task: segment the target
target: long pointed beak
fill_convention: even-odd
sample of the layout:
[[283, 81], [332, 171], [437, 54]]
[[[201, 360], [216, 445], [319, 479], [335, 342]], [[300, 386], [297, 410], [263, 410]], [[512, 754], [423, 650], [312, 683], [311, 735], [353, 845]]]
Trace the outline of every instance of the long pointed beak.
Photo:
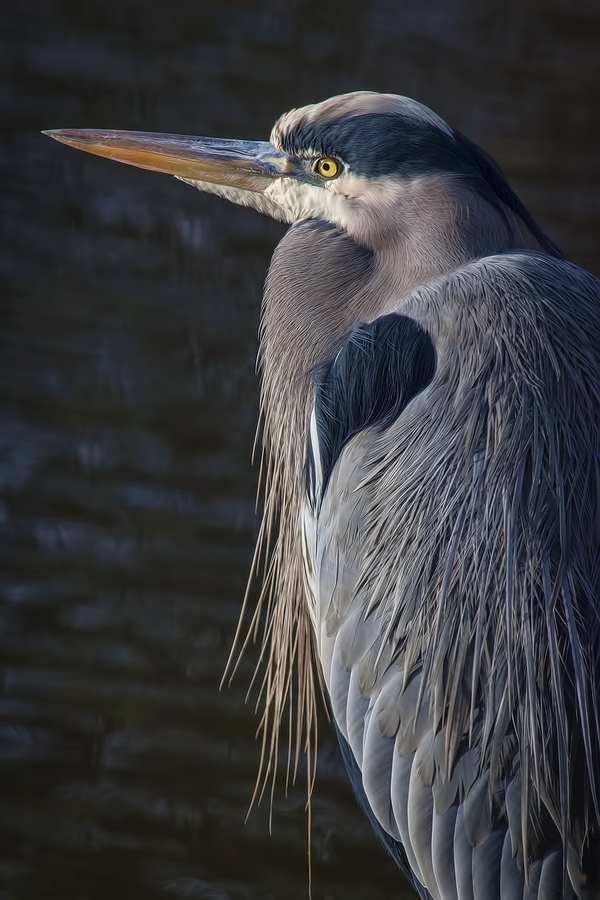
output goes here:
[[87, 152], [148, 170], [166, 173], [182, 179], [226, 185], [261, 193], [276, 178], [293, 173], [295, 167], [291, 159], [268, 142], [219, 139], [167, 134], [89, 129], [57, 129], [42, 132], [58, 141]]

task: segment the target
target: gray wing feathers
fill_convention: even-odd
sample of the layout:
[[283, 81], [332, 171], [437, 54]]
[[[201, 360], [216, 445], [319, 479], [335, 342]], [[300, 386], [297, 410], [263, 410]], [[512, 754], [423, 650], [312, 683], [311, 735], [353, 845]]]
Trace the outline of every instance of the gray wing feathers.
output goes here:
[[[341, 549], [331, 537], [334, 527], [320, 543], [318, 563], [320, 578], [318, 599], [320, 648], [333, 714], [361, 769], [364, 791], [375, 816], [387, 833], [403, 844], [410, 867], [418, 881], [426, 887], [434, 900], [543, 900], [562, 900], [562, 862], [550, 856], [532, 874], [526, 889], [522, 862], [521, 796], [514, 778], [500, 794], [503, 808], [502, 818], [498, 818], [499, 800], [494, 801], [488, 767], [482, 771], [478, 750], [464, 745], [448, 770], [444, 728], [434, 726], [429, 700], [419, 668], [405, 681], [402, 653], [394, 663], [381, 645], [382, 623], [373, 615], [364, 615], [369, 602], [364, 590], [352, 593], [351, 585], [356, 579], [357, 564], [355, 550]], [[348, 526], [344, 500], [352, 506], [354, 516], [359, 516], [360, 505], [346, 495], [329, 514]]]
[[[505, 795], [505, 807], [511, 842], [512, 855], [516, 856], [521, 849], [521, 838], [522, 834], [521, 815], [521, 794], [517, 786], [515, 778], [508, 784]], [[519, 858], [522, 865], [522, 853]]]
[[542, 862], [539, 861], [529, 868], [528, 877], [528, 883], [526, 883], [524, 891], [524, 900], [537, 900], [540, 880], [542, 869]]
[[453, 804], [455, 803], [458, 797], [463, 798], [467, 796], [477, 778], [480, 767], [479, 756], [475, 749], [466, 749], [458, 758], [452, 767], [450, 773], [447, 772], [445, 758], [445, 734], [441, 731], [436, 738], [435, 747], [437, 758], [436, 775], [433, 785], [435, 811], [440, 815]]
[[371, 807], [377, 818], [390, 835], [400, 841], [400, 834], [397, 827], [391, 803], [391, 794], [390, 790], [392, 766], [394, 750], [394, 740], [381, 734], [377, 717], [377, 704], [369, 710], [367, 725], [364, 733], [362, 777], [364, 789]]
[[474, 784], [464, 801], [464, 821], [467, 834], [472, 845], [478, 848], [488, 837], [492, 830], [492, 801], [488, 774], [486, 771]]
[[507, 830], [504, 839], [502, 850], [500, 873], [500, 894], [503, 900], [523, 900], [524, 884], [524, 872], [522, 866], [519, 866], [516, 857], [510, 832]]
[[[420, 773], [420, 767], [424, 756], [431, 751], [426, 740], [420, 745], [415, 754], [411, 771], [408, 798], [408, 829], [411, 842], [422, 876], [424, 883], [434, 898], [440, 898], [439, 891], [433, 868], [432, 851], [433, 793], [432, 789], [424, 783]], [[429, 742], [433, 737], [429, 735]]]
[[340, 643], [335, 639], [330, 668], [330, 675], [328, 683], [331, 706], [335, 721], [340, 730], [348, 742], [347, 710], [350, 681], [350, 671], [343, 666], [340, 656]]
[[426, 703], [419, 703], [421, 686], [421, 679], [418, 675], [411, 679], [398, 698], [399, 724], [397, 738], [397, 750], [401, 753], [410, 753], [417, 749], [431, 729]]
[[[413, 874], [438, 900], [569, 900], [573, 889], [564, 883], [562, 854], [543, 841], [523, 851], [524, 832], [530, 840], [537, 826], [533, 802], [544, 803], [540, 788], [553, 772], [534, 772], [527, 782], [527, 821], [522, 821], [519, 762], [524, 735], [538, 736], [542, 763], [551, 770], [552, 753], [545, 750], [546, 732], [554, 728], [554, 713], [533, 702], [549, 680], [535, 674], [523, 688], [531, 700], [531, 717], [520, 719], [509, 706], [522, 688], [517, 680], [508, 691], [509, 665], [518, 665], [521, 651], [545, 672], [544, 629], [532, 635], [515, 597], [538, 595], [541, 581], [534, 564], [522, 570], [516, 548], [504, 554], [502, 541], [508, 533], [519, 536], [512, 505], [501, 508], [504, 495], [512, 499], [527, 462], [522, 454], [506, 460], [505, 435], [518, 427], [530, 443], [532, 494], [541, 503], [551, 492], [536, 468], [543, 427], [552, 430], [558, 412], [538, 407], [538, 374], [520, 366], [522, 347], [535, 345], [549, 379], [563, 365], [539, 328], [542, 323], [551, 337], [565, 305], [559, 282], [570, 277], [568, 323], [578, 302], [577, 337], [592, 374], [600, 372], [600, 361], [581, 323], [597, 301], [598, 287], [536, 254], [517, 254], [478, 262], [452, 276], [454, 294], [446, 291], [444, 278], [418, 289], [398, 307], [428, 330], [437, 348], [437, 375], [383, 432], [369, 427], [352, 437], [338, 456], [319, 506], [313, 507], [316, 638], [335, 719], [361, 770], [366, 796], [381, 827], [403, 843]], [[588, 435], [576, 409], [562, 407], [559, 420], [572, 443]], [[488, 390], [487, 371], [497, 352], [496, 366], [508, 386], [500, 398]], [[581, 375], [586, 421], [597, 421], [591, 401], [593, 378]], [[504, 612], [507, 572], [512, 573], [512, 620]], [[501, 468], [510, 464], [520, 479], [504, 484]], [[581, 856], [569, 865], [569, 882], [577, 883]], [[519, 297], [524, 283], [532, 304], [521, 309]], [[505, 339], [499, 349], [494, 339], [496, 323]], [[494, 288], [487, 294], [477, 293], [481, 279]], [[504, 653], [505, 667], [496, 665], [494, 653]], [[514, 557], [514, 569], [499, 569]], [[559, 546], [548, 531], [548, 547]]]
[[560, 851], [554, 851], [543, 860], [538, 890], [538, 900], [562, 900], [563, 894], [563, 878], [562, 855]]
[[[525, 889], [521, 847], [521, 796], [514, 778], [503, 793], [503, 819], [493, 811], [493, 792], [487, 768], [482, 773], [477, 749], [464, 747], [447, 772], [444, 729], [433, 726], [427, 695], [423, 696], [421, 671], [417, 670], [405, 683], [401, 657], [393, 664], [377, 649], [382, 625], [372, 616], [364, 616], [365, 599], [361, 591], [350, 597], [347, 580], [355, 576], [332, 560], [337, 551], [334, 544], [325, 542], [321, 545], [320, 568], [326, 590], [319, 599], [321, 613], [320, 644], [333, 713], [342, 734], [347, 740], [361, 770], [364, 790], [373, 812], [385, 831], [403, 844], [411, 870], [435, 900], [542, 900], [562, 900], [562, 867], [551, 857], [533, 873]], [[344, 595], [341, 601], [334, 603], [338, 591]], [[335, 514], [343, 514], [342, 503]]]
[[358, 764], [361, 770], [363, 765], [363, 743], [365, 720], [370, 700], [361, 698], [357, 670], [352, 668], [348, 691], [346, 720], [347, 730], [347, 738]]
[[474, 900], [472, 871], [473, 847], [466, 830], [464, 820], [464, 810], [462, 804], [458, 809], [456, 818], [454, 838], [454, 851], [456, 886], [458, 900]]
[[[443, 730], [433, 728], [429, 704], [422, 694], [422, 678], [418, 669], [406, 682], [400, 661], [393, 663], [381, 648], [382, 624], [375, 615], [364, 616], [368, 599], [363, 591], [352, 591], [357, 578], [356, 544], [333, 540], [338, 528], [348, 537], [351, 532], [350, 521], [360, 519], [361, 507], [347, 485], [329, 511], [328, 526], [318, 546], [319, 591], [317, 597], [319, 647], [335, 719], [362, 771], [363, 786], [371, 808], [386, 832], [403, 844], [411, 870], [435, 900], [492, 900], [500, 896], [501, 882], [506, 885], [507, 897], [501, 900], [523, 900], [523, 875], [512, 855], [505, 860], [506, 830], [493, 831], [491, 790], [487, 771], [481, 774], [477, 751], [465, 748], [447, 773]], [[520, 797], [513, 782], [506, 791], [511, 833], [517, 847], [520, 833]], [[346, 479], [353, 482], [352, 468], [342, 453]], [[352, 444], [344, 453], [353, 458]], [[508, 843], [512, 854], [513, 846], [509, 836]]]
[[380, 684], [380, 690], [376, 705], [376, 714], [379, 727], [382, 734], [389, 738], [396, 738], [396, 743], [401, 720], [401, 702], [403, 695], [403, 672], [393, 665], [388, 670], [385, 677]]
[[474, 900], [500, 900], [500, 879], [502, 851], [506, 829], [504, 825], [502, 827], [491, 832], [484, 841], [473, 848], [472, 869], [473, 893]]
[[414, 759], [414, 752], [407, 755], [400, 755], [395, 748], [392, 766], [392, 771], [390, 788], [392, 801], [392, 807], [402, 843], [404, 846], [409, 863], [413, 871], [420, 882], [424, 882], [416, 856], [413, 849], [409, 832], [408, 813], [408, 803], [411, 772]]
[[454, 837], [456, 820], [458, 809], [456, 804], [446, 809], [443, 813], [439, 814], [434, 810], [431, 839], [432, 845], [432, 858], [433, 870], [440, 894], [446, 900], [458, 900], [458, 895], [456, 885], [454, 858]]

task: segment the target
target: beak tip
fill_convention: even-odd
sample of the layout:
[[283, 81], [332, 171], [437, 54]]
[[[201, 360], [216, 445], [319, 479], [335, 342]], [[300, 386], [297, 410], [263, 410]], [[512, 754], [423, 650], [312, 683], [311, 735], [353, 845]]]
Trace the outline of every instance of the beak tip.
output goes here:
[[60, 142], [65, 142], [64, 133], [65, 135], [65, 129], [49, 129], [47, 130], [42, 130], [40, 133]]
[[98, 136], [104, 137], [106, 133], [90, 129], [63, 129], [53, 129], [43, 130], [41, 133], [65, 145], [93, 153], [98, 152], [93, 149], [95, 143], [98, 143]]

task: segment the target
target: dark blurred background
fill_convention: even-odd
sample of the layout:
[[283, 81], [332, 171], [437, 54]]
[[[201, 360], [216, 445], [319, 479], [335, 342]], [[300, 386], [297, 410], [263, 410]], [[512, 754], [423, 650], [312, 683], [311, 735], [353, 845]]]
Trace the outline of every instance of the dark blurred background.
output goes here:
[[[217, 690], [233, 635], [257, 527], [251, 454], [257, 404], [254, 358], [262, 281], [282, 226], [165, 177], [120, 166], [59, 146], [38, 132], [52, 127], [109, 127], [263, 139], [284, 110], [358, 87], [407, 94], [427, 104], [494, 155], [535, 217], [573, 260], [600, 275], [600, 4], [595, 0], [373, 0], [350, 3], [268, 0], [18, 0], [0, 8], [1, 197], [0, 300], [0, 635], [2, 654], [0, 701], [0, 899], [183, 898], [307, 899], [305, 785], [275, 795], [272, 837], [269, 833], [268, 801], [244, 823], [258, 762], [253, 705], [243, 703], [255, 654], [250, 654], [231, 690]], [[314, 900], [378, 900], [410, 894], [371, 834], [346, 785], [331, 730], [324, 721], [313, 812]]]

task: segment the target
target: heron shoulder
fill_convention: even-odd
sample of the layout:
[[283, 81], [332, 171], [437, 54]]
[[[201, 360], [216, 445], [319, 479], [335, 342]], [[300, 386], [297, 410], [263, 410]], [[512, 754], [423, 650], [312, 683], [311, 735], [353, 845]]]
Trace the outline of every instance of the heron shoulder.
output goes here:
[[589, 272], [570, 262], [536, 250], [521, 248], [472, 260], [417, 287], [397, 305], [399, 312], [412, 310], [417, 317], [421, 308], [457, 308], [468, 304], [475, 310], [478, 299], [484, 302], [489, 298], [505, 299], [515, 306], [527, 307], [542, 304], [543, 308], [550, 309], [557, 304], [569, 305], [576, 315], [579, 309], [589, 306], [595, 309], [592, 316], [600, 322], [600, 281]]
[[415, 320], [397, 313], [382, 316], [369, 323], [363, 323], [354, 328], [334, 358], [323, 363], [314, 371], [315, 383], [314, 419], [318, 443], [319, 467], [309, 465], [308, 474], [319, 470], [322, 474], [321, 491], [325, 489], [332, 469], [346, 443], [362, 430], [371, 427], [386, 428], [397, 418], [410, 400], [431, 381], [435, 368], [435, 351], [429, 335]]
[[[373, 427], [380, 436], [398, 419], [411, 401], [433, 380], [438, 355], [444, 361], [433, 389], [438, 394], [444, 380], [467, 391], [469, 379], [481, 381], [486, 359], [490, 373], [496, 345], [505, 345], [511, 371], [504, 374], [506, 378], [522, 377], [534, 381], [547, 380], [557, 351], [571, 343], [573, 351], [563, 359], [576, 385], [579, 374], [576, 349], [590, 343], [590, 354], [600, 368], [600, 352], [590, 339], [590, 333], [600, 333], [600, 281], [574, 265], [539, 252], [523, 250], [479, 259], [412, 291], [387, 313], [352, 329], [335, 355], [314, 367], [315, 395], [306, 472], [310, 493], [315, 496], [315, 476], [318, 471], [321, 494], [326, 488], [333, 468], [347, 443], [360, 432]], [[387, 435], [382, 439], [390, 444], [394, 435]]]

